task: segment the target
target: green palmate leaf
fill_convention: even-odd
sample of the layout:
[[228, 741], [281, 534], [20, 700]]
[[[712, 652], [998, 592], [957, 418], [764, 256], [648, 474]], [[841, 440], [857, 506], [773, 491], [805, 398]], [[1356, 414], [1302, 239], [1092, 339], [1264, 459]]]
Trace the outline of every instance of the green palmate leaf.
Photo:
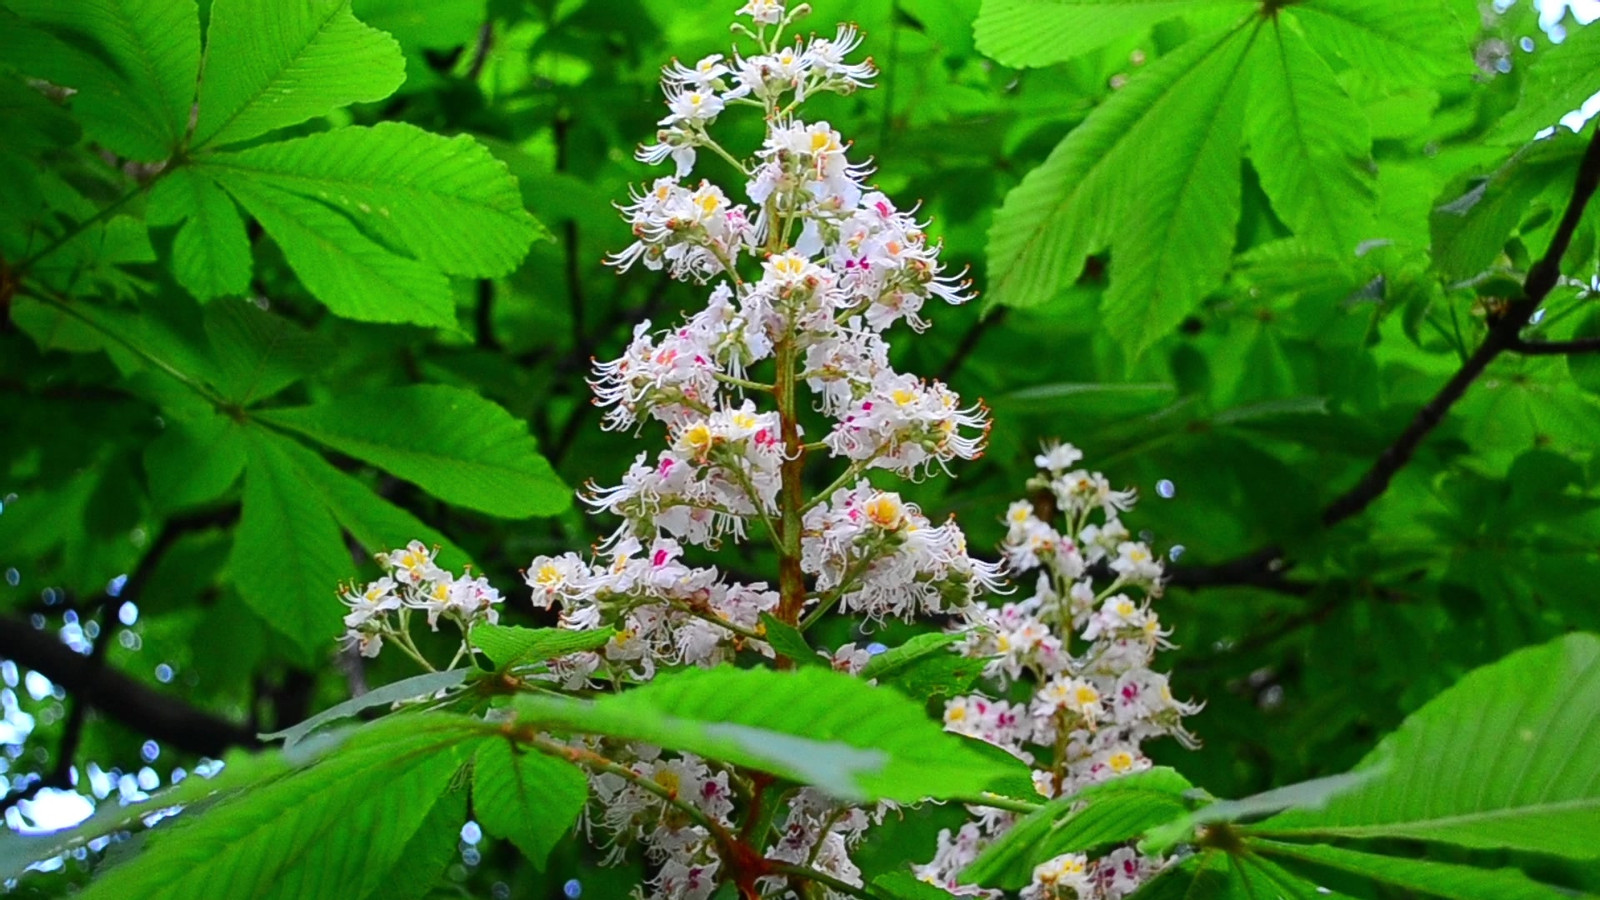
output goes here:
[[190, 419], [170, 417], [165, 431], [144, 450], [144, 464], [148, 476], [151, 499], [163, 510], [174, 510], [209, 502], [219, 497], [232, 486], [244, 469], [246, 458], [246, 444], [243, 425], [221, 414], [203, 413]]
[[349, 0], [298, 0], [281, 3], [260, 3], [253, 0], [217, 0], [213, 3], [207, 35], [206, 62], [199, 89], [199, 113], [192, 146], [232, 144], [322, 115], [351, 103], [380, 100], [392, 93], [405, 80], [404, 61], [398, 44], [388, 35], [359, 23], [350, 12]]
[[161, 179], [151, 191], [147, 219], [153, 226], [182, 224], [174, 239], [172, 258], [173, 273], [181, 285], [201, 301], [227, 295], [241, 295], [248, 289], [252, 265], [251, 249], [244, 222], [231, 199], [205, 175], [187, 167], [180, 167]]
[[365, 710], [432, 695], [462, 685], [472, 670], [466, 667], [438, 672], [431, 672], [389, 683], [331, 707], [287, 729], [259, 735], [262, 740], [283, 740], [286, 751], [323, 726], [352, 717]]
[[412, 838], [429, 821], [436, 803], [481, 740], [481, 728], [457, 716], [412, 716], [370, 727], [307, 769], [235, 797], [152, 834], [141, 854], [101, 875], [82, 896], [88, 900], [138, 897], [153, 900], [204, 897], [348, 900], [373, 896], [389, 879]]
[[1070, 797], [1056, 799], [1024, 818], [998, 840], [988, 845], [960, 876], [963, 882], [1014, 890], [1029, 883], [1034, 866], [1063, 853], [1087, 851], [1106, 844], [1124, 842], [1142, 834], [1148, 829], [1186, 813], [1190, 805], [1183, 794], [1193, 788], [1187, 780], [1169, 768], [1156, 768], [1093, 786]]
[[1163, 21], [1194, 11], [1249, 7], [1250, 3], [1239, 0], [983, 0], [974, 28], [978, 50], [1002, 63], [1014, 67], [1043, 66], [1065, 61], [1097, 48], [1123, 35], [1135, 33]]
[[399, 547], [414, 539], [440, 548], [443, 558], [453, 567], [472, 564], [470, 557], [445, 536], [404, 509], [381, 497], [355, 477], [339, 470], [317, 453], [292, 440], [283, 439], [280, 444], [281, 450], [294, 465], [306, 488], [310, 490], [354, 540], [370, 553], [375, 554]]
[[270, 626], [291, 639], [309, 659], [331, 650], [339, 627], [340, 608], [335, 597], [339, 583], [355, 575], [337, 525], [319, 496], [307, 490], [308, 478], [291, 451], [296, 447], [285, 439], [253, 427], [247, 434], [247, 468], [241, 516], [229, 562], [233, 580], [242, 599]]
[[488, 834], [509, 840], [538, 868], [543, 868], [551, 850], [572, 828], [588, 797], [588, 782], [583, 772], [572, 764], [543, 754], [523, 751], [507, 740], [491, 740], [482, 744], [474, 759], [472, 782], [472, 801], [476, 818]]
[[1243, 110], [1240, 72], [1258, 29], [1241, 26], [1150, 108], [1150, 117], [1141, 123], [1120, 181], [1125, 203], [1113, 228], [1111, 281], [1101, 306], [1106, 330], [1135, 355], [1161, 338], [1189, 314], [1200, 298], [1219, 284], [1229, 265], [1240, 208], [1240, 181]]
[[1337, 82], [1334, 73], [1294, 29], [1278, 21], [1271, 34], [1256, 43], [1250, 64], [1254, 72], [1246, 123], [1252, 161], [1277, 214], [1298, 234], [1332, 250], [1338, 260], [1352, 260], [1358, 243], [1372, 237], [1374, 190], [1366, 116]]
[[479, 625], [472, 629], [471, 638], [474, 647], [484, 653], [499, 668], [551, 659], [573, 653], [596, 650], [612, 638], [615, 630], [610, 627], [577, 631], [552, 628], [532, 628], [498, 625]]
[[1196, 38], [1156, 62], [1113, 95], [1072, 132], [1007, 195], [989, 233], [987, 260], [991, 301], [996, 304], [1023, 307], [1044, 303], [1077, 278], [1087, 255], [1109, 243], [1112, 223], [1122, 203], [1120, 178], [1133, 174], [1134, 149], [1141, 140], [1150, 141], [1169, 123], [1155, 112], [1169, 105], [1162, 102], [1197, 77], [1211, 83], [1217, 76], [1205, 75], [1233, 43], [1234, 33]]
[[1366, 784], [1332, 798], [1321, 811], [1291, 811], [1268, 820], [1253, 830], [1267, 836], [1397, 837], [1448, 842], [1476, 848], [1506, 848], [1585, 859], [1600, 858], [1600, 845], [1591, 840], [1600, 827], [1600, 740], [1600, 636], [1575, 634], [1547, 644], [1517, 652], [1492, 665], [1477, 669], [1411, 716], [1357, 768], [1387, 766]]
[[368, 128], [354, 126], [211, 157], [206, 165], [335, 205], [377, 233], [391, 233], [419, 259], [448, 273], [475, 276], [499, 276], [514, 269], [542, 229], [523, 207], [516, 179], [480, 144], [466, 136], [446, 138], [407, 124], [391, 122]]
[[440, 499], [495, 515], [517, 518], [560, 513], [571, 505], [571, 492], [555, 474], [523, 424], [498, 405], [466, 390], [438, 384], [390, 389], [364, 395], [338, 398], [315, 406], [262, 412], [261, 419], [306, 435], [341, 452], [360, 458], [422, 487]]
[[1312, 0], [1282, 10], [1301, 25], [1309, 41], [1327, 58], [1341, 58], [1361, 72], [1391, 84], [1429, 83], [1443, 76], [1469, 74], [1474, 71], [1473, 58], [1462, 25], [1441, 0], [1426, 0], [1396, 5], [1360, 0]]
[[970, 749], [925, 716], [922, 705], [888, 689], [871, 687], [858, 679], [817, 666], [790, 671], [718, 669], [664, 673], [642, 688], [587, 703], [549, 696], [522, 696], [513, 701], [523, 723], [633, 739], [758, 769], [818, 787], [846, 800], [944, 798], [974, 795], [1010, 771]]
[[281, 248], [289, 264], [310, 292], [338, 315], [363, 321], [446, 327], [455, 326], [454, 305], [447, 278], [433, 268], [393, 252], [366, 236], [346, 215], [321, 202], [222, 169], [208, 170], [257, 221]]
[[803, 633], [795, 627], [767, 613], [761, 613], [760, 619], [767, 641], [777, 653], [797, 663], [815, 665], [828, 664], [806, 640]]
[[66, 3], [43, 0], [10, 0], [7, 5], [46, 39], [21, 35], [33, 48], [10, 55], [24, 71], [81, 91], [73, 100], [73, 112], [92, 137], [118, 154], [143, 161], [164, 160], [176, 150], [187, 130], [200, 60], [199, 16], [194, 0], [76, 0]]
[[369, 896], [377, 900], [421, 900], [430, 895], [447, 867], [459, 857], [462, 825], [468, 818], [468, 792], [463, 784], [453, 784], [440, 796], [402, 849], [389, 871], [377, 880]]
[[1487, 176], [1468, 176], [1451, 183], [1429, 217], [1435, 266], [1448, 279], [1464, 279], [1483, 273], [1499, 258], [1511, 233], [1520, 225], [1535, 200], [1554, 184], [1569, 185], [1585, 143], [1571, 133], [1535, 143], [1521, 150]]
[[1600, 30], [1589, 27], [1567, 28], [1567, 37], [1563, 42], [1540, 51], [1522, 73], [1521, 98], [1517, 105], [1500, 119], [1491, 134], [1491, 139], [1519, 143], [1529, 140], [1539, 131], [1555, 124], [1571, 112], [1581, 107], [1586, 100], [1600, 89]]
[[1249, 848], [1260, 854], [1337, 869], [1413, 891], [1450, 900], [1560, 900], [1571, 897], [1570, 893], [1536, 882], [1520, 871], [1513, 869], [1488, 870], [1447, 863], [1395, 857], [1322, 845], [1303, 845], [1257, 839], [1249, 841]]
[[242, 406], [248, 406], [273, 395], [326, 365], [333, 356], [333, 348], [328, 341], [303, 330], [286, 318], [261, 309], [251, 301], [229, 301], [207, 305], [202, 322], [213, 352], [213, 384], [225, 398]]

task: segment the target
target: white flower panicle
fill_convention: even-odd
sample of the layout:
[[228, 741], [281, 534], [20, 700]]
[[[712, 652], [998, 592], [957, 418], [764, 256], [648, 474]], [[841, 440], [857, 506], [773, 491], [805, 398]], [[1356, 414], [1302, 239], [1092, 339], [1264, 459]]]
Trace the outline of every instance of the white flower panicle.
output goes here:
[[[1160, 594], [1161, 566], [1117, 519], [1136, 499], [1076, 465], [1082, 455], [1066, 444], [1046, 449], [1030, 489], [1049, 493], [1064, 529], [1023, 502], [1010, 508], [1002, 561], [976, 560], [954, 518], [936, 523], [898, 493], [868, 479], [933, 477], [982, 454], [990, 425], [987, 411], [941, 382], [894, 370], [885, 331], [901, 323], [921, 333], [930, 299], [958, 305], [971, 298], [966, 280], [947, 273], [925, 224], [864, 181], [873, 170], [830, 123], [801, 118], [801, 101], [820, 92], [846, 93], [872, 85], [874, 66], [847, 60], [862, 40], [854, 26], [788, 43], [783, 32], [807, 7], [749, 0], [733, 30], [755, 47], [666, 66], [661, 79], [668, 112], [637, 158], [676, 167], [619, 205], [635, 240], [607, 261], [621, 271], [638, 264], [708, 288], [706, 304], [666, 330], [642, 321], [619, 358], [595, 364], [590, 384], [610, 431], [663, 431], [664, 446], [639, 453], [617, 484], [586, 486], [584, 503], [621, 523], [590, 552], [534, 557], [523, 574], [534, 604], [568, 630], [614, 629], [605, 643], [525, 672], [553, 687], [622, 689], [666, 669], [772, 657], [766, 615], [802, 631], [829, 611], [859, 616], [869, 625], [935, 615], [964, 635], [954, 648], [983, 663], [993, 691], [953, 698], [943, 711], [946, 728], [998, 745], [1033, 765], [1039, 791], [1052, 798], [1150, 765], [1139, 744], [1162, 734], [1190, 741], [1180, 722], [1195, 707], [1174, 700], [1164, 677], [1148, 667], [1169, 636], [1149, 604]], [[641, 845], [654, 873], [636, 897], [706, 899], [732, 880], [769, 898], [845, 897], [863, 883], [849, 852], [883, 811], [851, 808], [809, 787], [789, 792], [757, 823], [736, 821], [759, 805], [763, 787], [747, 774], [694, 756], [629, 742], [582, 738], [564, 748], [591, 762], [592, 796], [582, 825], [617, 857]], [[412, 612], [462, 629], [497, 620], [498, 594], [481, 579], [442, 571], [427, 548], [417, 542], [378, 558], [387, 574], [361, 590], [345, 590], [347, 644], [372, 657], [389, 640], [430, 669], [406, 630]], [[1024, 898], [1122, 897], [1161, 863], [1122, 848], [1099, 859], [1067, 854], [1039, 866]], [[1012, 814], [975, 810], [972, 822], [940, 836], [935, 858], [915, 871], [956, 895], [993, 895], [956, 882], [957, 874], [1014, 821]], [[774, 586], [693, 561], [707, 552], [758, 537], [770, 541], [780, 563]], [[757, 109], [767, 125], [762, 142], [741, 159], [711, 135], [720, 118], [739, 108]], [[992, 609], [979, 601], [1002, 590], [1002, 575], [1039, 570], [1033, 596]], [[745, 176], [740, 192], [690, 177], [706, 152]], [[846, 645], [826, 659], [836, 669], [858, 675], [882, 645]], [[807, 497], [808, 466], [832, 467], [829, 486]], [[738, 870], [761, 853], [768, 868]]]
[[458, 577], [435, 564], [436, 549], [429, 549], [419, 541], [412, 541], [404, 549], [378, 555], [378, 562], [388, 573], [363, 587], [351, 586], [342, 590], [339, 598], [350, 610], [343, 619], [346, 629], [344, 647], [358, 649], [362, 656], [377, 657], [386, 638], [395, 639], [412, 652], [406, 621], [413, 610], [425, 613], [429, 627], [436, 631], [442, 617], [466, 632], [479, 622], [497, 623], [501, 594], [482, 577], [472, 577], [470, 571]]
[[[1082, 455], [1069, 444], [1048, 447], [1035, 460], [1041, 472], [1026, 485], [1032, 494], [1050, 497], [1056, 514], [1043, 519], [1033, 503], [1021, 500], [1009, 507], [1004, 553], [1015, 576], [1037, 571], [1033, 595], [972, 616], [979, 624], [956, 647], [964, 655], [986, 661], [985, 673], [993, 691], [949, 699], [944, 712], [945, 729], [993, 743], [1032, 765], [1036, 787], [1046, 797], [1069, 796], [1088, 786], [1151, 767], [1140, 746], [1148, 739], [1171, 735], [1189, 748], [1196, 744], [1181, 722], [1199, 706], [1174, 699], [1165, 675], [1150, 669], [1156, 653], [1172, 645], [1151, 603], [1160, 597], [1162, 568], [1146, 544], [1130, 540], [1117, 515], [1133, 507], [1135, 493], [1113, 491], [1102, 474], [1075, 468]], [[1038, 866], [1023, 898], [1120, 900], [1161, 867], [1162, 862], [1126, 847], [1098, 860], [1068, 853]], [[919, 876], [956, 894], [995, 897], [1001, 895], [957, 884], [957, 876], [984, 848], [1013, 825], [1012, 817], [986, 811], [957, 831], [942, 834], [934, 860], [918, 868]]]

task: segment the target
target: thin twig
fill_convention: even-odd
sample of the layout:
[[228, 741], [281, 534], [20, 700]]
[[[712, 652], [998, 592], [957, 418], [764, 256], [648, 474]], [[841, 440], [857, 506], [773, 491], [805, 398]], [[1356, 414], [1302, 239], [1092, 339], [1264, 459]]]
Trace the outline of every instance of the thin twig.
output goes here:
[[[1568, 206], [1544, 255], [1530, 268], [1521, 293], [1491, 325], [1484, 340], [1436, 395], [1417, 412], [1409, 425], [1381, 454], [1359, 481], [1323, 509], [1320, 523], [1327, 528], [1359, 514], [1385, 493], [1394, 476], [1408, 463], [1420, 445], [1466, 391], [1503, 352], [1537, 355], [1600, 351], [1600, 339], [1592, 338], [1561, 342], [1526, 342], [1519, 335], [1541, 303], [1559, 281], [1561, 260], [1569, 246], [1586, 206], [1600, 185], [1600, 127], [1596, 128], [1579, 166]], [[1309, 586], [1284, 580], [1282, 554], [1277, 547], [1268, 548], [1210, 567], [1179, 567], [1172, 570], [1168, 584], [1197, 588], [1224, 585], [1249, 585], [1290, 593], [1309, 593]]]
[[1562, 341], [1529, 341], [1519, 340], [1508, 349], [1512, 352], [1531, 356], [1548, 355], [1576, 355], [1590, 353], [1600, 353], [1600, 336]]
[[1321, 516], [1324, 526], [1331, 526], [1360, 513], [1385, 492], [1394, 475], [1407, 464], [1422, 441], [1438, 425], [1457, 400], [1500, 354], [1519, 345], [1521, 332], [1538, 306], [1559, 281], [1560, 263], [1574, 235], [1588, 201], [1600, 185], [1600, 127], [1596, 128], [1578, 169], [1571, 199], [1546, 252], [1531, 268], [1524, 283], [1523, 292], [1490, 327], [1484, 341], [1436, 396], [1421, 408], [1403, 433], [1385, 450], [1357, 484], [1326, 507]]

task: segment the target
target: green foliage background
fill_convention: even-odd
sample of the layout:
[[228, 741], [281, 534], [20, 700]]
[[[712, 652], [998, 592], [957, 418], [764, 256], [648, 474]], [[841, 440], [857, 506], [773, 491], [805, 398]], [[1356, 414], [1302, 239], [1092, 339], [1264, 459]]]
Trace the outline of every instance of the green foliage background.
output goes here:
[[[993, 545], [1041, 438], [1064, 438], [1145, 499], [1131, 522], [1175, 561], [1162, 619], [1175, 627], [1174, 688], [1208, 703], [1192, 723], [1206, 749], [1150, 748], [1194, 783], [1226, 797], [1349, 769], [1405, 717], [1475, 667], [1574, 630], [1600, 630], [1599, 371], [1585, 356], [1501, 354], [1370, 507], [1328, 527], [1323, 515], [1478, 347], [1555, 233], [1586, 143], [1580, 134], [1529, 140], [1600, 87], [1600, 30], [1575, 28], [1553, 47], [1526, 2], [1491, 15], [1469, 0], [1119, 3], [1082, 0], [820, 0], [809, 23], [858, 22], [883, 73], [878, 90], [815, 101], [899, 201], [920, 199], [952, 262], [973, 268], [983, 302], [935, 314], [933, 331], [896, 341], [901, 369], [939, 375], [994, 409], [991, 451], [955, 478], [910, 489], [925, 510], [956, 512], [978, 547]], [[610, 205], [650, 173], [630, 153], [656, 127], [660, 61], [725, 50], [729, 7], [653, 1], [367, 0], [272, 4], [240, 0], [5, 0], [0, 5], [0, 293], [6, 308], [0, 343], [0, 628], [98, 630], [95, 664], [255, 733], [280, 729], [407, 671], [397, 656], [354, 670], [334, 664], [338, 581], [371, 575], [370, 553], [415, 537], [444, 545], [447, 565], [471, 561], [512, 597], [512, 621], [544, 625], [513, 588], [531, 555], [584, 548], [601, 531], [571, 504], [572, 486], [617, 474], [648, 441], [599, 431], [583, 379], [589, 357], [614, 357], [640, 320], [666, 321], [700, 299], [654, 272], [618, 278], [598, 260], [631, 240]], [[60, 753], [133, 772], [148, 734], [128, 710], [100, 709], [72, 692], [35, 700], [9, 685], [37, 726], [4, 764], [7, 778], [58, 771]], [[1594, 337], [1600, 208], [1590, 208], [1524, 341]], [[459, 881], [560, 884], [581, 862], [567, 846], [542, 876], [502, 846]], [[926, 856], [936, 821], [923, 814], [894, 827], [880, 862]], [[167, 744], [158, 766], [191, 765], [199, 752]], [[138, 604], [135, 626], [116, 624], [123, 600]], [[437, 764], [406, 776], [449, 780]]]

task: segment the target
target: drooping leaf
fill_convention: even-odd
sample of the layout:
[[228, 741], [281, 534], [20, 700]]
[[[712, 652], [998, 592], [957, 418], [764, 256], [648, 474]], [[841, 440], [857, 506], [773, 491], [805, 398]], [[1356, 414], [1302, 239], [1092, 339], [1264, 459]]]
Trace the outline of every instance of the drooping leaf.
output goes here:
[[961, 874], [962, 882], [1015, 890], [1029, 883], [1035, 866], [1063, 853], [1085, 851], [1107, 844], [1127, 841], [1144, 833], [1148, 828], [1184, 814], [1190, 806], [1184, 795], [1193, 785], [1171, 768], [1155, 768], [1090, 787], [1069, 797], [1053, 800], [1016, 823], [1009, 831], [983, 849], [978, 856]]
[[194, 147], [235, 143], [325, 114], [351, 103], [377, 101], [393, 93], [405, 78], [403, 55], [393, 38], [354, 19], [347, 0], [299, 0], [282, 3], [260, 3], [249, 0], [216, 0], [212, 6], [206, 46], [206, 64], [200, 80], [198, 121], [191, 141]]
[[334, 205], [378, 232], [392, 231], [408, 250], [422, 261], [450, 274], [477, 276], [498, 276], [513, 270], [543, 230], [524, 208], [515, 178], [482, 145], [465, 135], [449, 138], [404, 123], [388, 122], [370, 127], [353, 126], [210, 157], [206, 165]]
[[307, 479], [286, 448], [287, 440], [254, 427], [246, 434], [247, 467], [241, 516], [228, 566], [241, 598], [273, 628], [292, 640], [309, 659], [332, 650], [343, 612], [335, 596], [339, 583], [354, 576], [352, 563], [342, 541], [339, 528], [319, 497], [306, 490]]
[[494, 403], [463, 389], [441, 385], [421, 385], [337, 398], [314, 406], [261, 412], [261, 419], [292, 430], [414, 482], [442, 500], [510, 518], [552, 515], [570, 507], [571, 494], [538, 451], [525, 425]]
[[1079, 276], [1086, 256], [1110, 242], [1112, 224], [1124, 204], [1122, 179], [1133, 172], [1134, 147], [1142, 140], [1150, 140], [1169, 123], [1158, 112], [1172, 105], [1167, 100], [1196, 78], [1212, 83], [1213, 66], [1234, 44], [1237, 31], [1194, 39], [1155, 62], [1100, 106], [1053, 150], [1045, 162], [1028, 173], [996, 212], [986, 251], [990, 297], [993, 304], [1023, 307], [1042, 305]]
[[1231, 7], [1245, 8], [1250, 5], [1239, 0], [984, 0], [974, 27], [978, 50], [1000, 62], [1011, 67], [1045, 66], [1072, 59], [1116, 39], [1189, 12]]
[[198, 300], [205, 301], [220, 296], [241, 295], [248, 289], [252, 265], [251, 249], [244, 222], [234, 204], [209, 178], [189, 167], [179, 167], [159, 181], [151, 191], [147, 217], [152, 225], [182, 224], [174, 239], [171, 264], [176, 278]]
[[1279, 12], [1296, 18], [1312, 45], [1325, 57], [1342, 58], [1353, 67], [1390, 85], [1430, 84], [1441, 76], [1469, 74], [1474, 70], [1472, 54], [1461, 24], [1442, 0], [1421, 0], [1396, 6], [1361, 0], [1317, 0], [1313, 3], [1296, 4]]
[[1524, 69], [1521, 82], [1521, 99], [1515, 107], [1501, 117], [1490, 135], [1490, 139], [1522, 144], [1544, 128], [1554, 125], [1565, 116], [1581, 107], [1587, 99], [1600, 90], [1600, 30], [1582, 27], [1567, 29], [1567, 37], [1562, 43], [1542, 49]]
[[[1240, 89], [1245, 56], [1258, 32], [1252, 28], [1240, 28], [1151, 107], [1151, 118], [1144, 122], [1120, 182], [1124, 205], [1113, 227], [1111, 281], [1102, 303], [1103, 327], [1135, 356], [1167, 334], [1195, 307], [1202, 296], [1219, 285], [1229, 265], [1241, 206], [1240, 168], [1244, 108]], [[1147, 127], [1152, 121], [1161, 123], [1159, 129]]]
[[608, 628], [572, 630], [501, 625], [478, 625], [472, 629], [472, 640], [474, 647], [483, 652], [499, 668], [551, 659], [569, 654], [597, 649], [610, 640], [615, 630]]
[[137, 897], [161, 900], [195, 897], [274, 898], [309, 900], [368, 897], [386, 878], [480, 739], [481, 731], [459, 717], [436, 715], [380, 723], [364, 730], [309, 768], [232, 798], [151, 835], [142, 853], [96, 879], [82, 896], [89, 900]]
[[311, 293], [338, 315], [362, 321], [448, 327], [455, 325], [454, 304], [445, 275], [415, 260], [390, 251], [362, 233], [348, 217], [321, 202], [243, 177], [225, 169], [207, 170], [250, 213], [281, 248], [288, 263]]
[[1447, 842], [1475, 848], [1506, 848], [1586, 860], [1600, 856], [1600, 847], [1588, 837], [1600, 831], [1600, 763], [1600, 636], [1573, 634], [1540, 646], [1528, 648], [1474, 671], [1412, 715], [1357, 768], [1387, 767], [1369, 782], [1331, 799], [1321, 811], [1291, 811], [1272, 818], [1253, 829], [1266, 836], [1353, 837], [1395, 837]]
[[459, 668], [436, 672], [430, 672], [386, 684], [333, 706], [287, 729], [258, 735], [264, 741], [283, 740], [285, 750], [292, 748], [318, 729], [328, 724], [352, 717], [367, 709], [389, 706], [398, 702], [431, 696], [441, 691], [446, 691], [463, 683], [472, 670], [468, 668]]
[[588, 782], [583, 772], [571, 763], [540, 753], [521, 750], [508, 740], [490, 740], [481, 745], [474, 758], [472, 784], [473, 807], [478, 820], [487, 834], [510, 840], [536, 868], [543, 869], [551, 850], [572, 828], [588, 796]]
[[293, 463], [307, 490], [312, 492], [356, 542], [372, 555], [400, 547], [414, 539], [440, 549], [441, 562], [454, 570], [472, 564], [471, 558], [447, 537], [409, 512], [377, 494], [353, 475], [339, 470], [316, 452], [292, 440], [281, 440], [281, 449]]
[[1352, 260], [1358, 243], [1372, 237], [1374, 186], [1366, 117], [1335, 78], [1334, 73], [1294, 29], [1277, 22], [1271, 33], [1255, 43], [1250, 64], [1254, 74], [1246, 118], [1252, 161], [1275, 211], [1297, 234], [1331, 250], [1338, 260]]
[[1334, 797], [1351, 791], [1381, 775], [1385, 769], [1376, 767], [1286, 785], [1236, 800], [1223, 800], [1207, 803], [1194, 811], [1148, 827], [1142, 846], [1157, 852], [1165, 852], [1176, 843], [1193, 839], [1199, 826], [1239, 822], [1289, 810], [1320, 810]]
[[78, 0], [68, 3], [45, 0], [10, 0], [8, 6], [46, 39], [23, 35], [18, 37], [32, 45], [32, 51], [16, 59], [23, 71], [79, 90], [72, 103], [74, 115], [96, 140], [119, 154], [141, 161], [163, 161], [177, 149], [188, 126], [200, 61], [199, 14], [194, 0]]
[[1293, 860], [1334, 868], [1400, 888], [1450, 900], [1560, 900], [1572, 896], [1567, 892], [1539, 883], [1517, 869], [1486, 869], [1456, 864], [1391, 856], [1318, 844], [1308, 845], [1256, 839], [1249, 842], [1252, 851], [1284, 860]]
[[758, 769], [816, 786], [837, 797], [850, 800], [940, 798], [974, 795], [1008, 771], [972, 751], [925, 716], [921, 705], [891, 690], [872, 687], [855, 678], [815, 666], [784, 672], [759, 669], [689, 670], [660, 675], [648, 685], [588, 703], [550, 696], [524, 695], [513, 701], [522, 721], [529, 724], [640, 740]]

